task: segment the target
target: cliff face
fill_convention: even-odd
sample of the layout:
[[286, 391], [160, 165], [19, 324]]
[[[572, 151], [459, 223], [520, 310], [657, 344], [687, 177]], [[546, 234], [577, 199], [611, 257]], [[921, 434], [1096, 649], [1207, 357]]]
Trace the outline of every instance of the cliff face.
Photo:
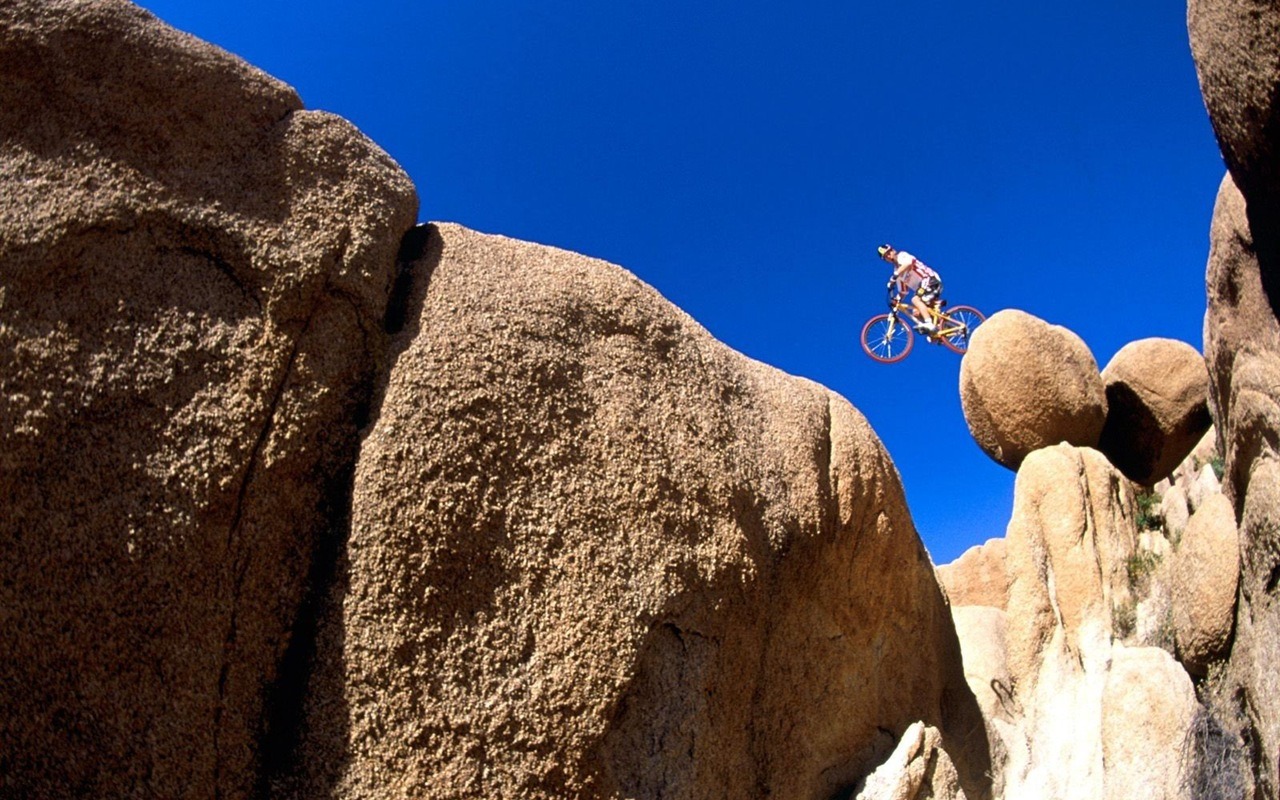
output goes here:
[[398, 239], [417, 213], [414, 189], [391, 159], [340, 118], [303, 111], [293, 90], [222, 51], [174, 31], [127, 2], [23, 0], [0, 5], [0, 374], [0, 551], [0, 795], [35, 797], [92, 795], [229, 796], [249, 793], [281, 659], [302, 600], [313, 551], [342, 524], [341, 488], [355, 455], [360, 415], [382, 353], [381, 325]]
[[1240, 731], [1256, 756], [1253, 774], [1257, 796], [1274, 797], [1280, 792], [1280, 776], [1275, 755], [1280, 749], [1280, 627], [1280, 397], [1280, 321], [1280, 161], [1280, 131], [1276, 124], [1280, 111], [1280, 10], [1272, 4], [1240, 0], [1191, 0], [1188, 10], [1188, 25], [1202, 91], [1229, 172], [1220, 188], [1211, 231], [1211, 247], [1207, 272], [1208, 306], [1205, 318], [1205, 350], [1212, 376], [1211, 399], [1226, 462], [1225, 491], [1232, 501], [1239, 526], [1241, 571], [1235, 637], [1221, 694], [1244, 721]]

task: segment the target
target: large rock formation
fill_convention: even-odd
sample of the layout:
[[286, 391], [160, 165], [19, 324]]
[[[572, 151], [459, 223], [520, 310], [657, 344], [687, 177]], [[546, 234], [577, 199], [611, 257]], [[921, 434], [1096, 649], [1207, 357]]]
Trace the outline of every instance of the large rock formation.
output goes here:
[[1082, 659], [1086, 653], [1108, 652], [1112, 635], [1113, 609], [1133, 600], [1125, 563], [1137, 548], [1134, 501], [1129, 482], [1097, 451], [1063, 444], [1032, 453], [1019, 471], [1015, 489], [1015, 505], [1007, 533], [1007, 567], [1009, 575], [1009, 670], [1022, 692], [1034, 687], [1047, 648], [1054, 647]]
[[898, 735], [917, 719], [941, 729], [971, 797], [984, 796], [985, 738], [975, 702], [964, 683], [957, 640], [927, 556], [912, 527], [895, 470], [863, 418], [836, 395], [733, 353], [624, 270], [582, 256], [442, 225], [432, 230], [416, 274], [406, 325], [357, 469], [350, 555], [321, 652], [295, 792], [353, 797], [830, 797], [885, 759], [883, 728]]
[[1149, 486], [1169, 476], [1197, 444], [1212, 424], [1208, 408], [1208, 375], [1202, 355], [1188, 344], [1170, 339], [1149, 338], [1130, 343], [1118, 351], [1101, 374], [1107, 399], [1107, 416], [1097, 447], [1128, 477], [1138, 483]]
[[980, 447], [998, 462], [1015, 470], [1031, 451], [1063, 442], [1088, 448], [1097, 444], [1106, 416], [1106, 398], [1096, 362], [1086, 345], [1075, 333], [1018, 310], [1007, 310], [996, 313], [976, 330], [961, 366], [960, 387], [962, 405], [969, 429]]
[[239, 797], [252, 791], [267, 709], [318, 541], [336, 535], [359, 422], [382, 351], [381, 329], [400, 236], [413, 222], [417, 200], [406, 175], [350, 125], [328, 114], [305, 112], [293, 90], [223, 52], [171, 29], [121, 0], [11, 0], [0, 5], [0, 380], [0, 652], [0, 795], [8, 797], [134, 796]]
[[[1280, 215], [1265, 213], [1265, 201], [1255, 208], [1251, 199], [1247, 205], [1229, 174], [1220, 188], [1214, 215], [1207, 277], [1209, 305], [1205, 320], [1206, 353], [1211, 373], [1211, 397], [1226, 469], [1224, 491], [1232, 499], [1239, 526], [1241, 570], [1235, 633], [1226, 680], [1237, 689], [1222, 693], [1240, 705], [1223, 716], [1245, 719], [1245, 737], [1256, 743], [1256, 752], [1273, 754], [1280, 751], [1280, 673], [1274, 667], [1280, 660], [1280, 599], [1276, 593], [1280, 569], [1280, 408], [1275, 387], [1280, 386], [1280, 326], [1273, 311], [1275, 295], [1268, 293], [1266, 275], [1280, 276], [1280, 251], [1269, 241], [1280, 229]], [[1268, 757], [1254, 761], [1256, 792], [1274, 797], [1280, 790], [1276, 759]]]
[[[1128, 567], [1137, 547], [1134, 499], [1130, 482], [1097, 451], [1062, 445], [1035, 451], [1023, 461], [1016, 481], [1014, 510], [1006, 538], [1009, 590], [1007, 612], [987, 607], [955, 607], [953, 613], [964, 651], [966, 675], [982, 703], [993, 738], [996, 783], [1004, 797], [1103, 798], [1130, 798], [1138, 785], [1166, 798], [1186, 797], [1172, 744], [1183, 740], [1196, 708], [1189, 678], [1165, 651], [1124, 645], [1120, 619], [1136, 602]], [[1143, 713], [1128, 713], [1137, 704]]]
[[1191, 46], [1205, 103], [1228, 168], [1247, 198], [1260, 201], [1267, 197], [1275, 198], [1280, 184], [1280, 101], [1276, 92], [1280, 82], [1280, 9], [1265, 0], [1189, 0], [1187, 17]]
[[1241, 571], [1235, 635], [1220, 697], [1230, 698], [1231, 706], [1219, 716], [1244, 720], [1242, 733], [1255, 755], [1253, 765], [1254, 796], [1274, 797], [1280, 794], [1280, 674], [1275, 667], [1280, 661], [1280, 483], [1280, 404], [1277, 391], [1280, 378], [1280, 139], [1280, 6], [1258, 0], [1190, 0], [1187, 23], [1204, 100], [1230, 173], [1220, 189], [1214, 214], [1207, 277], [1209, 307], [1205, 319], [1205, 348], [1211, 374], [1212, 403], [1226, 461], [1225, 492], [1233, 501], [1240, 537]]

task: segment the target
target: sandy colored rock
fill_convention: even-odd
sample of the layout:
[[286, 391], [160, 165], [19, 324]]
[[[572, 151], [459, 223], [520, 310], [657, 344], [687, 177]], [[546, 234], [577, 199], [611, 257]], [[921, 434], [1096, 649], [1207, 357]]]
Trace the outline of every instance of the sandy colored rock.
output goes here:
[[1206, 504], [1210, 499], [1222, 493], [1222, 487], [1214, 471], [1210, 465], [1204, 465], [1189, 486], [1187, 494], [1189, 508], [1193, 514]]
[[1178, 540], [1182, 534], [1190, 518], [1189, 504], [1186, 491], [1178, 484], [1166, 491], [1160, 502], [1160, 512], [1165, 532], [1171, 539]]
[[1169, 476], [1199, 442], [1211, 425], [1208, 407], [1208, 374], [1203, 357], [1193, 346], [1172, 339], [1150, 338], [1130, 343], [1117, 352], [1101, 374], [1107, 400], [1107, 416], [1097, 447], [1131, 480], [1148, 486]]
[[1280, 86], [1280, 7], [1263, 0], [1189, 0], [1187, 7], [1188, 30], [1203, 99], [1228, 168], [1247, 197], [1255, 201], [1277, 194], [1280, 159], [1276, 133], [1280, 128], [1280, 108], [1275, 87]]
[[317, 772], [304, 777], [298, 796], [379, 797], [830, 797], [870, 772], [888, 754], [874, 749], [882, 734], [921, 720], [942, 730], [963, 777], [982, 797], [985, 743], [978, 707], [965, 683], [958, 643], [930, 562], [911, 524], [896, 471], [862, 415], [831, 392], [735, 354], [629, 273], [615, 266], [567, 252], [440, 224], [416, 264], [406, 326], [357, 470], [347, 574], [317, 660], [331, 669], [314, 677], [303, 762]]
[[1233, 626], [1240, 565], [1236, 522], [1231, 504], [1221, 493], [1210, 497], [1194, 514], [1186, 528], [1174, 561], [1172, 608], [1179, 658], [1188, 671], [1195, 675], [1203, 675], [1210, 661], [1226, 652]]
[[960, 387], [962, 405], [969, 430], [982, 449], [998, 462], [1016, 470], [1029, 452], [1063, 442], [1088, 448], [1097, 444], [1106, 416], [1106, 398], [1096, 361], [1085, 344], [1075, 333], [1018, 310], [1004, 310], [993, 315], [975, 333], [961, 364]]
[[941, 744], [941, 734], [935, 729], [918, 722], [908, 728], [888, 761], [876, 769], [856, 796], [856, 800], [966, 800], [954, 765]]
[[[1248, 205], [1229, 174], [1221, 184], [1214, 212], [1207, 271], [1208, 307], [1205, 319], [1205, 351], [1211, 375], [1211, 405], [1218, 430], [1219, 446], [1225, 458], [1224, 493], [1231, 499], [1239, 527], [1241, 568], [1234, 638], [1220, 693], [1249, 711], [1235, 717], [1244, 721], [1244, 729], [1232, 728], [1261, 753], [1280, 753], [1280, 675], [1274, 665], [1280, 662], [1280, 604], [1275, 597], [1275, 576], [1280, 573], [1280, 478], [1276, 465], [1280, 455], [1280, 408], [1274, 387], [1280, 386], [1280, 327], [1275, 314], [1275, 289], [1267, 283], [1280, 273], [1280, 248], [1276, 241], [1280, 215], [1267, 210], [1266, 201]], [[1276, 759], [1261, 759], [1255, 766], [1251, 796], [1276, 796], [1280, 791]], [[1232, 58], [1248, 58], [1249, 49], [1234, 46]], [[1258, 6], [1258, 14], [1274, 16], [1275, 9]]]
[[[1181, 741], [1188, 727], [1177, 721], [1194, 698], [1186, 674], [1160, 649], [1130, 648], [1119, 641], [1118, 612], [1136, 605], [1127, 567], [1135, 551], [1136, 529], [1132, 483], [1095, 450], [1060, 445], [1032, 452], [1022, 464], [1015, 487], [1014, 513], [1006, 537], [1010, 593], [1007, 613], [1008, 673], [1013, 692], [1008, 715], [991, 722], [1000, 739], [997, 782], [1005, 797], [1068, 800], [1131, 797], [1143, 781], [1168, 792], [1151, 796], [1177, 797], [1178, 777], [1166, 771], [1169, 758], [1179, 757], [1169, 741]], [[1166, 726], [1162, 715], [1171, 708], [1176, 719]], [[1169, 679], [1165, 665], [1182, 675], [1180, 680]], [[1134, 703], [1149, 705], [1140, 714], [1129, 709]], [[965, 637], [971, 626], [958, 624], [957, 629]], [[967, 658], [970, 645], [961, 640]]]
[[952, 607], [953, 619], [961, 645], [965, 676], [987, 719], [1011, 719], [1021, 712], [1013, 702], [1012, 682], [1007, 659], [1007, 617], [1002, 609], [978, 605]]
[[1132, 800], [1136, 798], [1159, 798], [1195, 800], [1183, 785], [1183, 744], [1197, 709], [1195, 694], [1188, 676], [1166, 651], [1151, 647], [1131, 648], [1116, 645], [1102, 698], [1102, 756], [1106, 768], [1103, 797], [1109, 800]]
[[16, 0], [0, 4], [0, 373], [0, 547], [6, 553], [0, 568], [0, 795], [8, 797], [246, 797], [255, 789], [260, 744], [275, 734], [263, 708], [279, 696], [280, 666], [316, 551], [343, 513], [344, 483], [382, 349], [381, 329], [400, 236], [413, 222], [417, 200], [404, 172], [346, 122], [327, 114], [304, 112], [293, 90], [223, 51], [174, 31], [134, 5], [114, 0]]
[[1009, 665], [1014, 681], [1024, 688], [1035, 682], [1042, 652], [1054, 637], [1055, 629], [1062, 630], [1062, 647], [1079, 654], [1092, 641], [1110, 643], [1113, 608], [1132, 599], [1125, 563], [1137, 548], [1134, 503], [1130, 482], [1097, 451], [1063, 444], [1036, 451], [1025, 460], [1017, 475], [1013, 513], [1006, 536], [1009, 581]]
[[970, 548], [955, 561], [937, 568], [938, 579], [944, 588], [952, 606], [981, 605], [1004, 609], [1007, 603], [1008, 581], [1005, 565], [1006, 542], [1001, 536]]

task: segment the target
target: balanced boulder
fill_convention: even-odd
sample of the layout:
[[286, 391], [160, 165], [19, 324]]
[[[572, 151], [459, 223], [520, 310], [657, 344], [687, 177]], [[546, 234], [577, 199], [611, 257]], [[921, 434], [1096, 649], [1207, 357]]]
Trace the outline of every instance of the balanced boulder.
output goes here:
[[349, 124], [333, 115], [303, 111], [295, 91], [227, 53], [170, 28], [124, 0], [14, 0], [0, 4], [0, 370], [0, 724], [0, 797], [248, 797], [255, 789], [270, 708], [281, 695], [280, 664], [299, 612], [314, 554], [338, 531], [359, 429], [383, 351], [382, 326], [401, 236], [414, 222], [417, 199], [406, 174]]
[[1120, 350], [1101, 373], [1107, 400], [1107, 417], [1097, 446], [1126, 476], [1138, 483], [1149, 486], [1169, 476], [1197, 444], [1212, 424], [1208, 408], [1208, 375], [1202, 355], [1188, 344], [1171, 339], [1149, 338], [1130, 343]]
[[1015, 470], [1030, 452], [1062, 442], [1078, 446], [1093, 447], [1098, 441], [1106, 416], [1106, 398], [1096, 361], [1085, 344], [1075, 333], [1018, 310], [1007, 310], [996, 313], [976, 330], [960, 368], [960, 390], [962, 405], [969, 430], [981, 448], [996, 461]]

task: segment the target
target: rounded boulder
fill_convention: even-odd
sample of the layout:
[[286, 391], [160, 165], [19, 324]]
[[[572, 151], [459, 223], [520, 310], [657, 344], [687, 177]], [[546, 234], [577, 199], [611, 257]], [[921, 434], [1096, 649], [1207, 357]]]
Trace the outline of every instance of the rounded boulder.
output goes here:
[[1214, 494], [1192, 516], [1183, 535], [1174, 562], [1174, 590], [1172, 600], [1173, 621], [1179, 659], [1192, 675], [1204, 675], [1211, 661], [1224, 653], [1230, 641], [1234, 617], [1240, 568], [1239, 541], [1233, 507], [1224, 494]]
[[961, 403], [970, 432], [981, 448], [996, 461], [1014, 470], [1031, 451], [1063, 442], [1077, 446], [1092, 447], [1097, 444], [1106, 418], [1106, 397], [1096, 361], [1081, 337], [1064, 327], [1052, 325], [1028, 313], [1012, 309], [996, 313], [975, 331], [960, 370]]
[[1101, 374], [1107, 401], [1107, 417], [1099, 441], [1099, 448], [1130, 480], [1149, 486], [1170, 475], [1192, 450], [1212, 423], [1208, 408], [1208, 373], [1202, 355], [1191, 345], [1171, 339], [1149, 338], [1130, 343], [1118, 351]]

